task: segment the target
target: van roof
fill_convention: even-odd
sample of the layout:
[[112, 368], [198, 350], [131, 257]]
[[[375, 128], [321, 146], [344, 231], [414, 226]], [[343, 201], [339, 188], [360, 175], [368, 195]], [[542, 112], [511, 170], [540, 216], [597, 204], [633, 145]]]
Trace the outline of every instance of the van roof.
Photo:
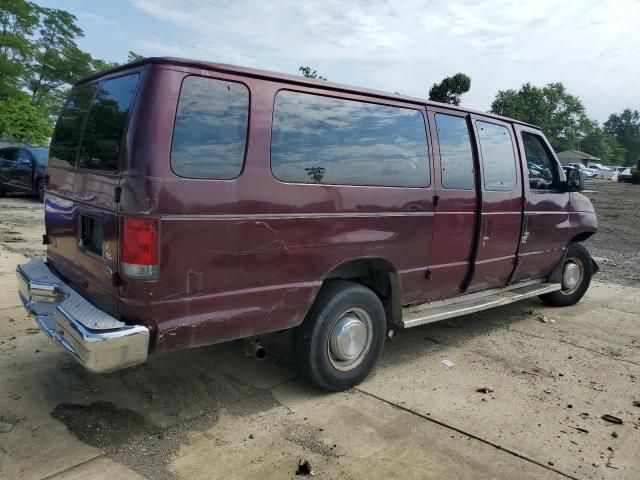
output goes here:
[[80, 80], [74, 85], [80, 85], [114, 73], [127, 70], [148, 64], [155, 64], [174, 65], [199, 68], [214, 71], [236, 74], [257, 78], [280, 81], [293, 84], [314, 86], [329, 90], [368, 95], [373, 97], [404, 101], [435, 106], [440, 106], [459, 111], [471, 113], [528, 126], [539, 130], [538, 126], [515, 119], [477, 110], [431, 101], [426, 99], [348, 85], [321, 80], [311, 79], [298, 75], [294, 75], [227, 64], [209, 62], [198, 60], [170, 57], [148, 57], [143, 59], [91, 75]]

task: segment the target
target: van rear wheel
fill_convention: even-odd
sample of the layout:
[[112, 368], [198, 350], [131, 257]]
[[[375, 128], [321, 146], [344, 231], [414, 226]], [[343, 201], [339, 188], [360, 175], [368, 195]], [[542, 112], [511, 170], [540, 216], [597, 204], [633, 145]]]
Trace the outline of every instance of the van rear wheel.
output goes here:
[[307, 380], [321, 388], [330, 391], [344, 390], [362, 381], [373, 369], [383, 347], [386, 328], [386, 320], [384, 308], [379, 298], [372, 290], [354, 282], [338, 280], [329, 283], [323, 287], [303, 324], [294, 331], [293, 346], [297, 364], [301, 373]]
[[546, 294], [540, 296], [540, 299], [546, 303], [553, 306], [570, 306], [576, 304], [585, 294], [589, 287], [593, 271], [593, 265], [591, 257], [587, 249], [580, 244], [572, 243], [568, 247], [568, 251], [564, 261], [562, 279], [562, 289], [557, 291]]

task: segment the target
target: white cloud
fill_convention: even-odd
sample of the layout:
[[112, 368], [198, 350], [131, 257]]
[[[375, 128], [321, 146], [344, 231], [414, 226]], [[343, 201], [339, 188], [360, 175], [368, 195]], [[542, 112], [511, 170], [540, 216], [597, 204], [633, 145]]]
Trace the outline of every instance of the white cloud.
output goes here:
[[486, 110], [498, 89], [516, 88], [526, 81], [540, 85], [553, 81], [561, 81], [584, 101], [590, 115], [604, 121], [609, 113], [627, 107], [640, 108], [637, 87], [640, 70], [637, 49], [640, 44], [640, 2], [633, 0], [541, 0], [534, 2], [515, 2], [507, 0], [466, 0], [462, 1], [380, 0], [282, 0], [274, 2], [191, 0], [180, 3], [170, 0], [130, 0], [131, 4], [143, 12], [175, 26], [194, 48], [182, 46], [183, 53], [176, 53], [174, 45], [156, 53], [188, 56], [294, 72], [299, 65], [311, 65], [331, 80], [425, 97], [431, 83], [461, 70], [472, 77], [472, 89], [464, 98], [465, 105]]
[[135, 41], [135, 46], [134, 50], [145, 56], [184, 56], [187, 54], [185, 50], [179, 46], [165, 41], [155, 41], [144, 39], [139, 39]]

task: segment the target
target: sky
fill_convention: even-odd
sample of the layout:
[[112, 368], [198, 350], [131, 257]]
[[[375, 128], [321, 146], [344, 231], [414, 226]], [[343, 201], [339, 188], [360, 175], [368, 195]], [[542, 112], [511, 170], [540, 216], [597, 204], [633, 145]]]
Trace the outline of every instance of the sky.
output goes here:
[[282, 0], [273, 1], [224, 0], [35, 0], [39, 5], [71, 11], [86, 35], [77, 43], [94, 57], [112, 61], [125, 62], [129, 49], [145, 56], [177, 56], [260, 68], [288, 73], [298, 73], [298, 66], [308, 65], [332, 81], [426, 98], [431, 84], [458, 72], [466, 73], [472, 80], [471, 90], [463, 96], [462, 106], [487, 111], [498, 89], [517, 89], [526, 81], [538, 86], [559, 81], [583, 101], [589, 117], [603, 123], [610, 114], [627, 108], [640, 109], [640, 0], [539, 0], [535, 1], [473, 0]]

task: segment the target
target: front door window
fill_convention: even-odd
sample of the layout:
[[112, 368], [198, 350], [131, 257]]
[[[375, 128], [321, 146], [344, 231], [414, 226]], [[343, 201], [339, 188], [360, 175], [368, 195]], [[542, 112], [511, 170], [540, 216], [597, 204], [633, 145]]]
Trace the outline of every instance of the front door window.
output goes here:
[[553, 190], [557, 188], [559, 179], [555, 161], [552, 157], [546, 145], [539, 136], [528, 132], [522, 132], [522, 137], [526, 158], [530, 190]]

